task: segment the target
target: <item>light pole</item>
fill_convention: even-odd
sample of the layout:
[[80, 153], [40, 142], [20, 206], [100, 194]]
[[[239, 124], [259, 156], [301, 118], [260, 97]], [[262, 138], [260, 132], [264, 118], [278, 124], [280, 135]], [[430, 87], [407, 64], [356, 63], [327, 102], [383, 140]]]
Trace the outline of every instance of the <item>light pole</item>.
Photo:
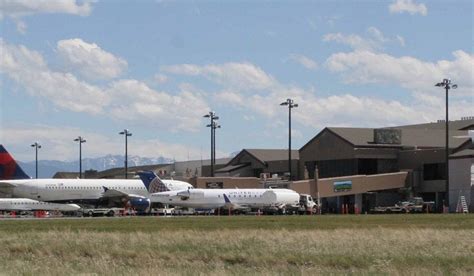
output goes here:
[[445, 109], [446, 114], [445, 127], [445, 159], [446, 181], [445, 183], [446, 185], [445, 190], [446, 188], [445, 202], [449, 209], [449, 129], [448, 100], [449, 89], [455, 89], [457, 88], [457, 84], [452, 84], [450, 79], [443, 79], [443, 81], [439, 83], [435, 84], [435, 86], [445, 88], [446, 93], [445, 96], [446, 97], [445, 104], [446, 104]]
[[[221, 125], [214, 121], [213, 124], [213, 136], [214, 134], [213, 141], [214, 142], [213, 149], [213, 161], [214, 167], [216, 164], [216, 130], [217, 128], [221, 128]], [[214, 176], [214, 170], [212, 173], [212, 176]]]
[[36, 173], [35, 175], [37, 180], [38, 178], [38, 149], [42, 147], [41, 146], [38, 142], [36, 142], [30, 146], [35, 148], [35, 163]]
[[79, 178], [82, 179], [82, 143], [85, 143], [86, 141], [83, 137], [79, 136], [77, 136], [79, 137], [73, 140], [79, 143]]
[[219, 118], [214, 111], [210, 111], [210, 112], [202, 117], [206, 118], [210, 118], [211, 122], [205, 127], [210, 127], [211, 129], [211, 177], [214, 177], [215, 149], [215, 129], [220, 128], [220, 124], [219, 126], [215, 121], [219, 119]]
[[290, 182], [292, 179], [292, 175], [291, 156], [291, 109], [294, 108], [298, 107], [298, 104], [294, 103], [294, 100], [293, 100], [289, 98], [286, 101], [281, 103], [280, 105], [283, 106], [288, 106], [289, 117], [289, 121], [288, 140], [289, 145], [288, 148], [288, 161], [289, 177]]
[[128, 129], [127, 129], [123, 129], [125, 130], [119, 133], [120, 135], [124, 135], [125, 139], [125, 162], [124, 160], [125, 168], [125, 179], [129, 178], [128, 177], [128, 150], [127, 146], [128, 142], [128, 137], [133, 135], [132, 134]]

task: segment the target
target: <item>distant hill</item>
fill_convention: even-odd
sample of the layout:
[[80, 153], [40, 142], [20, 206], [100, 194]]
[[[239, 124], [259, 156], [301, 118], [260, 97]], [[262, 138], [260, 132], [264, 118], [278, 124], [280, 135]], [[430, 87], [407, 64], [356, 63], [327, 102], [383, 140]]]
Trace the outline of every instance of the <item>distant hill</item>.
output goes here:
[[[63, 171], [74, 172], [79, 170], [79, 160], [70, 162], [53, 160], [38, 160], [38, 170], [39, 178], [49, 178], [59, 171]], [[116, 167], [124, 167], [124, 156], [116, 155], [105, 155], [107, 156], [96, 158], [85, 158], [82, 162], [82, 167], [83, 171], [91, 169], [100, 171]], [[144, 165], [173, 163], [173, 159], [164, 157], [152, 158], [147, 158], [136, 156], [128, 156], [128, 167]], [[35, 177], [35, 161], [27, 162], [23, 162], [19, 161], [19, 163], [26, 173], [32, 177]]]

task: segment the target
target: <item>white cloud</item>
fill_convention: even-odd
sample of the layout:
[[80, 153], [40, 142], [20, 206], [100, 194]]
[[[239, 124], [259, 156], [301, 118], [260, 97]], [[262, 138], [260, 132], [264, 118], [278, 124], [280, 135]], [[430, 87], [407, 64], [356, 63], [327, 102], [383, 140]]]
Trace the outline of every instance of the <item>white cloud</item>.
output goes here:
[[0, 73], [4, 74], [26, 89], [29, 94], [50, 101], [56, 106], [64, 110], [94, 114], [104, 114], [114, 119], [125, 120], [139, 122], [145, 121], [151, 124], [167, 128], [167, 131], [195, 131], [200, 127], [202, 114], [209, 110], [208, 106], [202, 94], [188, 85], [182, 85], [179, 92], [169, 93], [154, 90], [144, 83], [136, 80], [120, 80], [109, 83], [103, 86], [92, 85], [86, 82], [78, 80], [73, 74], [56, 72], [50, 69], [40, 53], [30, 50], [23, 46], [12, 45], [0, 40]]
[[167, 82], [169, 78], [164, 74], [158, 73], [153, 76], [153, 82], [157, 84], [162, 84]]
[[16, 24], [17, 31], [21, 34], [26, 34], [26, 31], [27, 27], [26, 23], [20, 20], [15, 20]]
[[390, 13], [400, 13], [407, 12], [412, 15], [419, 13], [420, 14], [424, 16], [426, 16], [428, 11], [426, 5], [424, 4], [417, 4], [412, 0], [396, 0], [391, 4], [389, 5], [389, 9]]
[[373, 41], [365, 39], [360, 36], [352, 34], [351, 35], [347, 35], [340, 33], [332, 33], [324, 35], [323, 40], [323, 41], [327, 42], [329, 41], [333, 41], [350, 46], [351, 48], [358, 49], [371, 49], [376, 48], [377, 44], [376, 46]]
[[211, 64], [202, 66], [190, 64], [183, 64], [167, 66], [162, 67], [161, 70], [168, 73], [175, 74], [193, 76], [203, 76], [212, 81], [224, 86], [237, 88], [240, 89], [266, 89], [275, 84], [274, 78], [266, 73], [260, 68], [248, 62], [238, 63], [231, 62], [218, 65]]
[[369, 27], [366, 31], [368, 35], [367, 37], [363, 37], [358, 35], [352, 34], [348, 35], [340, 33], [330, 33], [323, 36], [323, 41], [327, 42], [332, 41], [347, 45], [354, 49], [365, 50], [374, 50], [382, 48], [383, 44], [390, 42], [393, 39], [386, 38], [381, 31], [374, 27]]
[[412, 57], [396, 57], [386, 54], [367, 51], [356, 51], [348, 53], [337, 53], [330, 56], [326, 62], [326, 66], [333, 72], [341, 73], [344, 77], [345, 81], [349, 83], [388, 83], [398, 85], [404, 88], [416, 91], [439, 91], [433, 85], [445, 78], [450, 78], [459, 85], [457, 95], [471, 95], [474, 88], [474, 55], [458, 50], [453, 53], [454, 59], [450, 61], [446, 60], [442, 60], [435, 62], [425, 62]]
[[41, 13], [61, 13], [82, 16], [89, 16], [92, 10], [92, 4], [96, 0], [85, 0], [81, 1], [71, 0], [2, 0], [0, 7], [0, 21], [5, 17], [13, 19], [17, 26], [17, 30], [21, 33], [26, 33], [27, 24], [20, 19], [23, 17]]
[[289, 59], [297, 63], [310, 70], [314, 70], [317, 69], [318, 66], [316, 62], [310, 58], [306, 56], [299, 54], [295, 54], [295, 53], [290, 55]]
[[77, 112], [86, 112], [96, 114], [101, 112], [110, 99], [100, 88], [78, 80], [75, 76], [69, 73], [63, 73], [51, 71], [48, 67], [41, 54], [35, 51], [30, 50], [23, 46], [12, 45], [0, 40], [0, 58], [2, 61], [0, 64], [0, 72], [5, 74], [18, 83], [24, 86], [31, 95], [47, 98], [59, 107]]
[[200, 93], [193, 91], [190, 87], [185, 85], [180, 88], [181, 91], [175, 95], [157, 91], [152, 89], [144, 83], [136, 80], [120, 80], [110, 84], [107, 93], [114, 99], [107, 109], [108, 113], [114, 118], [121, 120], [129, 120], [136, 121], [145, 120], [149, 123], [162, 125], [168, 131], [197, 131], [202, 124], [202, 115], [210, 109]]
[[82, 39], [76, 38], [75, 39], [61, 40], [57, 42], [57, 52], [68, 67], [79, 72], [83, 76], [88, 79], [94, 80], [101, 79], [108, 79], [118, 77], [127, 67], [127, 62], [123, 59], [101, 49], [97, 44], [84, 42]]
[[[5, 146], [10, 153], [13, 154], [15, 159], [25, 161], [32, 160], [33, 156], [29, 148], [25, 151], [25, 145], [29, 145], [34, 141], [38, 141], [42, 146], [40, 153], [40, 159], [45, 160], [75, 160], [77, 157], [77, 143], [72, 140], [79, 135], [83, 136], [87, 141], [83, 146], [83, 157], [87, 158], [100, 157], [109, 154], [123, 154], [123, 140], [117, 135], [113, 135], [107, 136], [94, 132], [72, 127], [60, 127], [44, 125], [22, 125], [12, 127], [8, 126], [2, 127], [1, 141], [9, 141]], [[200, 159], [201, 155], [200, 149], [191, 147], [177, 143], [170, 143], [164, 142], [158, 139], [141, 139], [139, 133], [134, 132], [133, 139], [128, 140], [128, 145], [129, 155], [137, 155], [141, 157], [147, 157], [154, 158], [162, 156], [178, 160], [187, 160], [189, 153], [189, 158], [195, 160]]]
[[237, 106], [244, 105], [245, 103], [245, 99], [243, 94], [241, 93], [236, 92], [232, 91], [227, 91], [222, 91], [218, 92], [220, 93], [216, 93], [215, 98], [216, 100], [222, 103], [225, 103]]
[[400, 46], [405, 47], [406, 43], [405, 45], [405, 41], [403, 37], [399, 35], [397, 35], [396, 38], [397, 40], [400, 44]]
[[[300, 106], [293, 111], [294, 120], [299, 124], [316, 128], [327, 126], [363, 126], [367, 127], [397, 125], [433, 121], [437, 120], [444, 105], [443, 93], [431, 85], [446, 72], [459, 72], [459, 76], [467, 76], [473, 72], [468, 64], [472, 64], [471, 56], [461, 51], [455, 52], [456, 59], [452, 62], [446, 61], [440, 61], [434, 65], [426, 64], [413, 58], [406, 57], [398, 59], [385, 54], [379, 54], [366, 51], [356, 51], [348, 54], [341, 53], [331, 56], [325, 64], [333, 71], [345, 74], [346, 80], [354, 82], [371, 83], [394, 83], [410, 90], [409, 98], [393, 96], [392, 98], [359, 96], [344, 92], [332, 96], [322, 97], [312, 89], [306, 89], [296, 86], [284, 85], [273, 78], [273, 84], [265, 89], [261, 89], [237, 86], [223, 85], [221, 79], [214, 81], [223, 87], [213, 94], [215, 103], [232, 107], [243, 113], [261, 116], [273, 124], [278, 118], [283, 117], [287, 114], [279, 104], [287, 98], [292, 98]], [[456, 98], [451, 101], [453, 118], [471, 114], [472, 100]], [[187, 71], [190, 75], [208, 77], [200, 72], [201, 66], [189, 64], [179, 68]], [[437, 72], [437, 66], [444, 68], [448, 71]], [[360, 58], [348, 58], [359, 54]], [[431, 97], [421, 96], [422, 95], [431, 95]]]
[[[34, 14], [39, 13], [63, 13], [82, 16], [87, 16], [91, 13], [92, 9], [91, 3], [96, 1], [85, 0], [81, 1], [71, 0], [33, 0], [35, 1], [27, 0], [2, 0], [1, 11], [1, 15], [4, 17], [11, 17], [16, 18]], [[82, 4], [78, 3], [81, 2]]]

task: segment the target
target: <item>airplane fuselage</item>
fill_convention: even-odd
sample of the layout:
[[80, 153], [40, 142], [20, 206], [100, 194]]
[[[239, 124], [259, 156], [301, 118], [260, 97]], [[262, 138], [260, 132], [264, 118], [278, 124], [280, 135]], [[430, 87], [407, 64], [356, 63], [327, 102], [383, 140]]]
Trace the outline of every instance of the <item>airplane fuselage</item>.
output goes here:
[[[299, 194], [292, 190], [286, 189], [191, 189], [193, 190], [173, 191], [151, 194], [149, 197], [151, 202], [158, 202], [164, 204], [168, 204], [181, 207], [200, 208], [217, 208], [233, 206], [236, 210], [240, 207], [256, 208], [275, 207], [298, 204], [299, 200]], [[230, 201], [230, 203], [225, 201], [224, 193]]]
[[[11, 180], [5, 181], [15, 186], [12, 189], [12, 197], [21, 198], [28, 198], [42, 201], [57, 202], [69, 202], [92, 201], [100, 199], [104, 192], [104, 186], [108, 189], [119, 191], [128, 194], [148, 197], [149, 194], [141, 180], [137, 179], [49, 179], [26, 179], [22, 180]], [[190, 184], [181, 181], [171, 180], [163, 180], [170, 188], [179, 190], [186, 189]]]
[[80, 206], [73, 204], [62, 204], [45, 202], [24, 198], [2, 198], [0, 201], [0, 210], [5, 211], [5, 210], [10, 211], [34, 211], [38, 210], [51, 211], [76, 211], [80, 209]]

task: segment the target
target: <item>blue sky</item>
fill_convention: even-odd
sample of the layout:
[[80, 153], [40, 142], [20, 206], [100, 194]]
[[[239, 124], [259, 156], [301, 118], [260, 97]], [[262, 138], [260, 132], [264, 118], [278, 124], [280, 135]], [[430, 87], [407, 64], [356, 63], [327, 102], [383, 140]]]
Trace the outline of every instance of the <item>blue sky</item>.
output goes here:
[[293, 110], [293, 148], [299, 148], [326, 126], [377, 127], [434, 121], [444, 117], [444, 91], [433, 86], [444, 78], [450, 78], [460, 86], [450, 95], [450, 116], [454, 119], [473, 115], [474, 61], [473, 48], [473, 1], [436, 1], [414, 0], [380, 1], [90, 1], [15, 1], [5, 0], [0, 8], [0, 57], [1, 125], [0, 140], [19, 160], [28, 161], [35, 157], [29, 145], [36, 140], [42, 144], [40, 159], [72, 160], [77, 157], [77, 146], [72, 140], [79, 135], [87, 138], [82, 155], [89, 157], [123, 153], [123, 138], [117, 133], [127, 127], [133, 134], [129, 142], [129, 154], [150, 157], [163, 156], [180, 160], [207, 158], [209, 154], [209, 130], [202, 115], [214, 109], [219, 116], [222, 128], [217, 131], [217, 156], [226, 156], [243, 148], [287, 148], [287, 110], [278, 104], [292, 97], [300, 106]]

